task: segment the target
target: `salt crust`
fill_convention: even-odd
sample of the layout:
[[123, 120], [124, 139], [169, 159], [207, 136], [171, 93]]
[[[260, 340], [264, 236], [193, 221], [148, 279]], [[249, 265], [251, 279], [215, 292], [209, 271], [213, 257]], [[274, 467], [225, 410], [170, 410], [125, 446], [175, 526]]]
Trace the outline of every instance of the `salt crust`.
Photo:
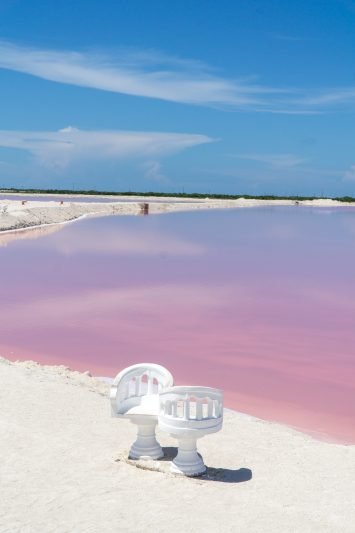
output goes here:
[[353, 533], [355, 520], [355, 447], [324, 443], [284, 426], [259, 420], [244, 414], [225, 410], [224, 430], [200, 441], [199, 448], [209, 468], [204, 476], [193, 480], [168, 473], [169, 460], [176, 454], [175, 442], [161, 432], [158, 437], [168, 456], [163, 461], [135, 462], [127, 459], [127, 452], [134, 437], [134, 429], [127, 421], [109, 418], [108, 384], [63, 366], [42, 366], [33, 362], [10, 362], [0, 357], [0, 473], [1, 487], [0, 510], [0, 533], [46, 533], [147, 532], [167, 532], [314, 533]]

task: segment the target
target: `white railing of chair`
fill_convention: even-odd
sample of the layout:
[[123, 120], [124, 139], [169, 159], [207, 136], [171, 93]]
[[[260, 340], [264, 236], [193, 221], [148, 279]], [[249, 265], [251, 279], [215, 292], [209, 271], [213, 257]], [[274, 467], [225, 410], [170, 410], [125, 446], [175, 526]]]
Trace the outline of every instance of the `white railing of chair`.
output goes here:
[[122, 385], [122, 399], [127, 399], [131, 397], [138, 397], [143, 396], [149, 394], [158, 394], [162, 388], [162, 385], [154, 375], [151, 371], [146, 371], [137, 375], [129, 377], [125, 379]]
[[166, 390], [160, 394], [160, 415], [177, 419], [186, 420], [204, 420], [223, 417], [223, 392], [217, 389], [205, 387], [174, 387], [174, 390]]

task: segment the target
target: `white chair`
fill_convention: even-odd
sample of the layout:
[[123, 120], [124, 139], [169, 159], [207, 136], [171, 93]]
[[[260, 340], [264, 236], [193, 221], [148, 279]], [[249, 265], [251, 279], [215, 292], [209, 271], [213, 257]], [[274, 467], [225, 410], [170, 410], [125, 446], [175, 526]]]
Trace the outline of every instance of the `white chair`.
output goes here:
[[207, 387], [181, 386], [175, 386], [159, 393], [160, 405], [158, 421], [159, 428], [178, 440], [178, 453], [170, 468], [171, 472], [191, 476], [195, 476], [206, 472], [206, 467], [201, 456], [197, 453], [196, 440], [208, 434], [216, 432], [222, 428], [223, 420], [223, 391]]
[[163, 367], [156, 364], [145, 363], [131, 366], [125, 369], [117, 375], [111, 387], [110, 391], [111, 413], [113, 417], [123, 418], [127, 418], [133, 423], [137, 425], [137, 438], [130, 450], [129, 457], [133, 459], [157, 459], [163, 457], [163, 451], [156, 439], [155, 433], [159, 409], [159, 393], [165, 388], [173, 385], [173, 378], [169, 371]]

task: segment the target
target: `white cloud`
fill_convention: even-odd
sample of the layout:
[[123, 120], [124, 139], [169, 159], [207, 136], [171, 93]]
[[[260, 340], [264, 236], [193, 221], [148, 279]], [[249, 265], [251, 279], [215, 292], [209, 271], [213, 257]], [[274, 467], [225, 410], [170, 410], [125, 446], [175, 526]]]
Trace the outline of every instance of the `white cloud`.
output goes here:
[[303, 97], [299, 101], [300, 104], [310, 106], [321, 106], [341, 104], [355, 104], [355, 88], [335, 88], [333, 89], [323, 90], [316, 94]]
[[349, 181], [355, 181], [355, 165], [353, 165], [345, 172], [344, 176], [344, 180]]
[[[160, 52], [120, 49], [114, 53], [108, 54], [93, 52], [60, 51], [21, 46], [0, 40], [0, 68], [24, 73], [50, 81], [113, 92], [188, 104], [203, 105], [215, 107], [226, 107], [238, 110], [294, 114], [313, 114], [321, 112], [329, 107], [338, 108], [355, 104], [355, 88], [351, 87], [305, 90], [297, 88], [279, 88], [266, 86], [256, 83], [256, 76], [240, 79], [229, 79], [220, 75], [203, 63], [195, 60], [167, 56]], [[274, 38], [285, 40], [296, 40], [299, 38], [275, 33]]]
[[160, 162], [158, 161], [152, 160], [150, 161], [146, 161], [143, 165], [144, 173], [144, 177], [150, 181], [164, 182], [168, 182], [169, 181], [162, 171], [162, 166]]
[[[283, 88], [267, 87], [257, 83], [254, 76], [237, 80], [223, 77], [201, 62], [193, 60], [168, 56], [152, 50], [144, 51], [125, 49], [119, 49], [115, 53], [79, 52], [50, 50], [16, 45], [5, 41], [0, 41], [0, 68], [21, 72], [47, 80], [56, 82], [125, 94], [182, 103], [224, 107], [249, 111], [296, 114], [311, 114], [318, 113], [330, 106], [355, 105], [355, 91], [353, 87], [333, 88], [325, 90], [318, 89], [307, 91], [295, 88]], [[276, 38], [294, 40], [298, 38], [275, 34]]]
[[290, 95], [295, 95], [293, 90], [267, 87], [251, 82], [255, 76], [240, 80], [228, 79], [218, 75], [201, 62], [171, 57], [152, 51], [119, 50], [116, 54], [106, 55], [93, 52], [81, 52], [46, 50], [20, 46], [0, 40], [0, 68], [26, 73], [46, 80], [107, 91], [182, 103], [213, 106], [218, 107], [225, 106], [237, 109], [297, 114], [314, 112], [306, 108], [302, 109], [298, 104], [288, 105]]
[[[110, 57], [93, 53], [64, 52], [23, 47], [0, 41], [0, 67], [33, 75], [48, 80], [120, 93], [160, 99], [177, 102], [197, 104], [217, 104], [240, 105], [257, 104], [252, 94], [263, 92], [262, 87], [251, 87], [213, 75], [200, 63], [170, 58], [161, 54], [121, 51]], [[265, 89], [266, 93], [273, 90]]]
[[36, 132], [30, 131], [22, 131], [0, 130], [0, 147], [21, 149], [29, 152], [43, 165], [63, 168], [75, 160], [87, 159], [117, 159], [139, 157], [152, 158], [177, 152], [183, 149], [214, 141], [209, 137], [204, 135], [175, 133], [128, 131], [115, 130], [111, 131], [86, 131], [68, 127], [55, 132], [45, 131]]
[[306, 160], [292, 154], [239, 154], [235, 156], [239, 159], [243, 159], [267, 164], [273, 167], [282, 168], [291, 168], [303, 164]]

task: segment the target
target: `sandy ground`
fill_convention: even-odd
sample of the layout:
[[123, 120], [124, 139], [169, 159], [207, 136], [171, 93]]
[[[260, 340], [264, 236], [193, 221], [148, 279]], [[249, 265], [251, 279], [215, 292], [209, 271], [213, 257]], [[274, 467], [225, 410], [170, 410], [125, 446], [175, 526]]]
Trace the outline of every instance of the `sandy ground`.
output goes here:
[[[59, 201], [28, 201], [24, 203], [18, 200], [0, 200], [0, 232], [44, 225], [62, 223], [77, 219], [83, 216], [124, 215], [140, 215], [142, 202], [149, 203], [149, 213], [154, 214], [202, 209], [241, 208], [263, 206], [275, 206], [296, 205], [296, 202], [289, 200], [253, 200], [249, 199], [227, 200], [184, 200], [184, 202], [174, 199], [164, 202], [157, 202], [157, 198], [143, 198], [133, 202], [126, 202], [114, 201], [110, 203], [99, 202], [85, 203], [66, 201], [61, 206]], [[323, 199], [317, 200], [297, 202], [301, 205], [323, 207], [338, 206], [351, 206], [355, 208], [355, 204]]]
[[[0, 533], [48, 533], [163, 532], [314, 533], [355, 533], [355, 447], [323, 443], [286, 427], [259, 420], [243, 414], [226, 412], [223, 432], [200, 439], [199, 448], [209, 468], [206, 475], [195, 480], [168, 474], [169, 461], [138, 463], [127, 461], [127, 451], [134, 438], [134, 427], [125, 421], [110, 418], [107, 385], [87, 376], [62, 367], [41, 366], [31, 362], [13, 363], [0, 358], [0, 442], [1, 450], [0, 473]], [[172, 457], [176, 442], [159, 433], [158, 438]]]

